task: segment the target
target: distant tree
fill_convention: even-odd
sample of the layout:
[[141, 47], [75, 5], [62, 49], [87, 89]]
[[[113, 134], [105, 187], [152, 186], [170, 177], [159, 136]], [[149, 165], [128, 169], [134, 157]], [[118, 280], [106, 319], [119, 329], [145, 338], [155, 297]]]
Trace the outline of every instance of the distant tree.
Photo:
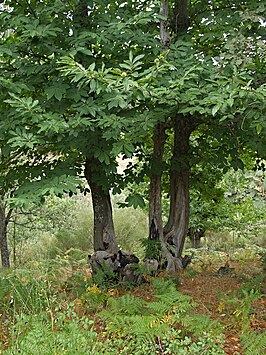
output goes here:
[[8, 246], [7, 233], [7, 229], [12, 213], [12, 208], [8, 209], [8, 206], [4, 199], [4, 195], [0, 195], [0, 241], [1, 259], [2, 267], [5, 268], [9, 268], [10, 266], [10, 255]]

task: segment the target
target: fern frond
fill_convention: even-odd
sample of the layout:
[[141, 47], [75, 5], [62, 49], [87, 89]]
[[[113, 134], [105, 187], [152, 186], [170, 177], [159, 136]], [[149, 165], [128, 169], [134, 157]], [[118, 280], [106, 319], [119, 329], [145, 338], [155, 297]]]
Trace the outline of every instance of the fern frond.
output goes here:
[[188, 315], [183, 316], [181, 320], [182, 325], [195, 335], [198, 336], [202, 335], [204, 332], [211, 333], [215, 333], [215, 335], [218, 335], [222, 333], [222, 328], [216, 320], [212, 320], [208, 315], [202, 314], [192, 314]]
[[123, 296], [118, 298], [112, 297], [108, 299], [108, 308], [109, 306], [111, 312], [114, 313], [118, 313], [126, 315], [143, 314], [144, 311], [145, 313], [145, 308], [146, 302], [140, 298], [132, 296], [133, 295], [127, 294]]
[[176, 315], [177, 314], [183, 314], [190, 310], [193, 306], [191, 302], [191, 297], [190, 297], [179, 292], [176, 288], [175, 284], [170, 280], [166, 280], [156, 279], [152, 282], [156, 292], [155, 298], [158, 302], [153, 305], [149, 305], [149, 307], [159, 311], [157, 306], [161, 304], [161, 313], [164, 312], [174, 311]]
[[155, 336], [160, 337], [161, 337], [166, 334], [169, 330], [169, 325], [166, 323], [161, 322], [161, 321], [160, 317], [152, 315], [148, 315], [150, 316], [136, 316], [131, 326], [131, 332], [138, 337], [142, 337], [146, 339], [151, 340], [153, 341]]
[[264, 353], [265, 353], [266, 347], [266, 332], [260, 333], [255, 332], [257, 331], [253, 331], [246, 333], [242, 334], [240, 338], [241, 338], [242, 344], [246, 355], [260, 355]]
[[162, 316], [166, 313], [170, 312], [172, 309], [173, 308], [172, 303], [169, 302], [169, 303], [164, 302], [164, 300], [159, 300], [156, 302], [151, 302], [151, 303], [147, 305], [148, 311], [153, 314], [161, 315]]

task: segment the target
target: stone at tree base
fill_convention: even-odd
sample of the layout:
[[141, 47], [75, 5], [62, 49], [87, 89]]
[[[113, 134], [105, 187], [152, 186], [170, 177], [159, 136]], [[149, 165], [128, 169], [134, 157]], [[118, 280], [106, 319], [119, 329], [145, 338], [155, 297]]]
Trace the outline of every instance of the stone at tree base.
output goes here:
[[117, 254], [116, 253], [112, 253], [108, 251], [96, 251], [93, 255], [89, 255], [88, 259], [92, 269], [92, 275], [96, 274], [98, 270], [106, 271], [106, 267], [112, 272], [114, 273], [117, 278], [117, 282], [121, 280], [124, 284], [128, 283], [132, 283], [137, 284], [141, 282], [140, 274], [136, 271], [136, 266], [139, 262], [139, 259], [133, 254], [125, 252], [119, 250]]
[[191, 262], [194, 256], [194, 254], [190, 254], [192, 255], [185, 255], [185, 256], [181, 258], [183, 268], [185, 269]]
[[122, 284], [126, 285], [128, 284], [139, 285], [145, 282], [143, 275], [137, 272], [136, 265], [138, 264], [127, 264], [121, 273], [122, 279]]
[[159, 266], [159, 262], [155, 259], [145, 258], [143, 261], [144, 264], [147, 270], [147, 272], [152, 274], [156, 273], [157, 270], [158, 272]]
[[97, 251], [92, 255], [88, 255], [88, 259], [92, 269], [92, 273], [94, 274], [98, 270], [104, 270], [105, 265], [106, 266], [113, 272], [117, 272], [120, 267], [120, 263], [117, 259], [117, 254], [111, 253], [107, 251]]
[[125, 252], [123, 252], [120, 250], [118, 251], [117, 260], [119, 261], [121, 269], [122, 267], [123, 269], [126, 265], [131, 264], [137, 264], [139, 263], [139, 259], [133, 254]]

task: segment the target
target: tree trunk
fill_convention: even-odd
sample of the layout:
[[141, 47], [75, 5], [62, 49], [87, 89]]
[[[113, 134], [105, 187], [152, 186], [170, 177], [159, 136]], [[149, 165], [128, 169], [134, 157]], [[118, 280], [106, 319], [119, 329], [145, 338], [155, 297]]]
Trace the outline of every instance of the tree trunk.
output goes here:
[[171, 42], [171, 38], [168, 31], [168, 17], [169, 7], [168, 0], [162, 0], [161, 3], [160, 10], [160, 14], [163, 18], [160, 22], [160, 37], [161, 43], [163, 48], [167, 48], [170, 46]]
[[[101, 168], [101, 164], [98, 160], [93, 158], [91, 159], [87, 158], [85, 168], [85, 176], [90, 187], [92, 198], [93, 207], [94, 215], [94, 234], [93, 238], [94, 242], [94, 251], [107, 251], [111, 253], [117, 253], [119, 249], [117, 244], [115, 240], [115, 234], [113, 220], [112, 208], [109, 190], [103, 187], [99, 182], [101, 179], [96, 180], [95, 176], [99, 176], [99, 173], [103, 174]], [[97, 174], [93, 173], [97, 172]]]
[[7, 226], [10, 218], [11, 212], [6, 215], [6, 209], [4, 205], [1, 200], [1, 196], [0, 199], [0, 239], [1, 259], [2, 267], [5, 268], [10, 268], [10, 259], [8, 246], [7, 239]]
[[190, 239], [192, 244], [192, 248], [193, 248], [197, 249], [201, 247], [200, 239], [204, 236], [205, 232], [205, 230], [204, 229], [194, 230], [189, 229], [188, 234], [188, 235]]
[[153, 153], [152, 157], [151, 170], [149, 194], [149, 240], [163, 240], [163, 232], [162, 211], [161, 180], [163, 168], [163, 156], [165, 140], [166, 140], [165, 125], [159, 122], [154, 129], [153, 136]]
[[181, 34], [186, 32], [189, 26], [188, 4], [188, 1], [186, 0], [177, 0], [175, 1], [174, 12], [174, 20], [175, 18], [174, 25], [174, 31], [176, 35]]
[[182, 267], [181, 259], [185, 238], [188, 232], [189, 214], [189, 179], [190, 171], [188, 155], [189, 157], [189, 137], [194, 128], [190, 121], [192, 120], [183, 116], [179, 116], [173, 121], [174, 135], [174, 144], [170, 172], [170, 208], [168, 221], [164, 228], [164, 239], [169, 247], [174, 258], [174, 269]]

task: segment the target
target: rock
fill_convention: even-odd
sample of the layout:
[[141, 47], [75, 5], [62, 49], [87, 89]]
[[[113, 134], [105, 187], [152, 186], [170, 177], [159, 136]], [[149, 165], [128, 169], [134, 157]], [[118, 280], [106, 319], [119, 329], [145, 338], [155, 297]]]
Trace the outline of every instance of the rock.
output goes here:
[[235, 269], [230, 267], [228, 262], [227, 261], [225, 265], [220, 267], [217, 272], [218, 275], [222, 275], [231, 274], [234, 270]]
[[147, 270], [148, 273], [152, 273], [155, 274], [159, 267], [159, 263], [156, 259], [152, 259], [146, 258], [143, 261], [144, 265], [146, 266]]
[[92, 273], [98, 272], [96, 271], [100, 269], [104, 271], [104, 266], [107, 266], [111, 271], [115, 272], [119, 269], [121, 265], [117, 259], [117, 254], [112, 253], [105, 251], [98, 251], [93, 254], [94, 255], [89, 255], [88, 258], [92, 269]]
[[122, 278], [122, 282], [124, 285], [131, 284], [138, 285], [144, 282], [144, 278], [143, 275], [139, 274], [138, 270], [136, 268], [136, 264], [127, 264], [124, 268], [122, 274], [121, 273]]
[[133, 254], [121, 251], [121, 250], [118, 251], [117, 260], [119, 261], [121, 269], [122, 267], [123, 269], [126, 265], [131, 264], [135, 264], [139, 263], [139, 259]]
[[88, 259], [92, 269], [92, 275], [96, 274], [98, 270], [105, 271], [106, 267], [114, 273], [115, 278], [118, 283], [121, 279], [123, 283], [134, 283], [134, 284], [139, 282], [139, 274], [136, 270], [136, 266], [139, 262], [139, 259], [133, 254], [125, 252], [119, 250], [117, 254], [106, 251], [98, 251], [93, 254], [88, 256]]
[[190, 254], [192, 255], [185, 255], [185, 256], [181, 258], [183, 269], [185, 269], [191, 262], [194, 256], [194, 254]]

